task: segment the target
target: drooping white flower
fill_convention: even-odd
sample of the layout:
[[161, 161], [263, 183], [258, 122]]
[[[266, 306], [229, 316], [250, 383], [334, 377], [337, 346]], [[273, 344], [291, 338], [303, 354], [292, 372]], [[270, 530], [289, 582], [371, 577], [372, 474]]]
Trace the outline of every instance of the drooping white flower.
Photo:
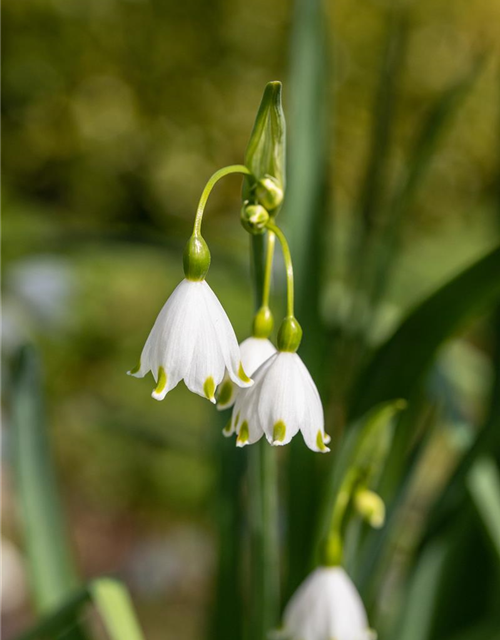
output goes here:
[[366, 612], [362, 600], [353, 583], [343, 568], [337, 567], [320, 567], [313, 571], [299, 587], [292, 597], [284, 611], [282, 636], [290, 640], [373, 640], [376, 636], [373, 631], [369, 629]]
[[294, 435], [300, 430], [307, 446], [312, 450], [325, 452], [329, 451], [326, 445], [331, 439], [324, 433], [324, 414], [318, 390], [300, 356], [288, 351], [279, 351], [266, 360], [253, 375], [254, 383], [253, 387], [238, 395], [233, 410], [231, 422], [226, 433], [237, 432], [237, 447], [256, 443], [264, 434], [271, 445], [284, 445], [290, 442]]
[[215, 390], [222, 380], [226, 371], [230, 379], [241, 387], [248, 387], [253, 383], [247, 376], [241, 363], [240, 352], [233, 328], [223, 308], [215, 294], [205, 281], [184, 279], [176, 288], [160, 312], [143, 349], [139, 365], [128, 373], [136, 377], [143, 377], [151, 370], [157, 385], [152, 394], [153, 398], [160, 400], [183, 379], [190, 390], [215, 403]]
[[[276, 348], [267, 338], [249, 337], [240, 344], [241, 361], [246, 374], [250, 376], [271, 356], [276, 353]], [[227, 373], [218, 391], [217, 404], [217, 408], [221, 410], [231, 407], [235, 403], [238, 393], [238, 387], [235, 385]]]

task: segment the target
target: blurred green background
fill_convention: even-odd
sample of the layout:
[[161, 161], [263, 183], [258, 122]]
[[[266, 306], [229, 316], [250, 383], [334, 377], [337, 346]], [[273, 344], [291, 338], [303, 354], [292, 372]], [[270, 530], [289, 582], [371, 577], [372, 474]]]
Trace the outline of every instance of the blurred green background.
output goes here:
[[[293, 148], [294, 112], [288, 109], [296, 25], [294, 3], [281, 0], [185, 0], [180, 3], [169, 0], [5, 0], [3, 7], [3, 352], [7, 363], [22, 343], [35, 343], [42, 357], [51, 440], [73, 542], [84, 576], [116, 572], [129, 586], [147, 639], [197, 640], [207, 635], [216, 574], [218, 486], [222, 420], [208, 403], [180, 386], [161, 404], [151, 400], [152, 378], [138, 381], [124, 375], [138, 357], [156, 314], [182, 275], [181, 256], [203, 185], [218, 167], [241, 162], [263, 89], [270, 79], [284, 82], [284, 106]], [[488, 55], [470, 90], [449, 123], [424, 180], [406, 213], [400, 248], [376, 322], [370, 327], [369, 342], [376, 345], [388, 335], [411, 305], [498, 243], [498, 176], [499, 90], [497, 56], [500, 39], [500, 4], [490, 0], [405, 2], [405, 45], [395, 95], [390, 98], [391, 142], [375, 161], [383, 164], [386, 184], [393, 185], [405, 165], [419, 123], [440, 94], [467, 74], [483, 52]], [[345, 323], [354, 294], [350, 274], [350, 240], [359, 223], [355, 215], [370, 148], [375, 100], [391, 19], [389, 1], [324, 2], [327, 74], [323, 92], [328, 123], [325, 220], [326, 262], [320, 300], [323, 321], [335, 331]], [[248, 262], [248, 239], [239, 224], [240, 177], [225, 179], [212, 194], [205, 217], [204, 234], [213, 254], [209, 280], [224, 306], [240, 340], [249, 334], [253, 304]], [[479, 323], [442, 353], [440, 362], [459, 398], [456, 438], [470, 438], [466, 424], [482, 419], [491, 375], [491, 346], [488, 326]], [[4, 577], [2, 632], [7, 640], [33, 621], [23, 557], [23, 541], [8, 465], [2, 465]], [[437, 443], [438, 464], [430, 465], [439, 477], [454, 461], [453, 447]], [[3, 427], [4, 459], [9, 455], [8, 411]], [[291, 235], [292, 253], [300, 250], [300, 237]], [[278, 264], [274, 282], [284, 281]], [[9, 368], [5, 368], [4, 385], [9, 386]], [[287, 227], [287, 207], [280, 222]]]

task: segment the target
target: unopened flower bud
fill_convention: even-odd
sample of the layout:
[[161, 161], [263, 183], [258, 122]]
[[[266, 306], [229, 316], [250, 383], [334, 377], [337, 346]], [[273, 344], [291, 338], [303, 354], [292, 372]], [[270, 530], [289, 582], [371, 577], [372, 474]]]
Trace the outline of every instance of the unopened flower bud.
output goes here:
[[367, 489], [361, 489], [355, 494], [354, 504], [357, 511], [372, 527], [377, 529], [382, 527], [385, 521], [385, 505], [381, 497], [376, 493]]
[[271, 176], [267, 176], [257, 182], [256, 191], [256, 196], [258, 200], [267, 210], [272, 211], [281, 205], [284, 195], [283, 190], [277, 180]]
[[269, 213], [262, 205], [254, 205], [244, 204], [241, 211], [241, 221], [244, 228], [249, 232], [253, 234], [259, 234], [264, 232], [266, 224], [269, 220]]

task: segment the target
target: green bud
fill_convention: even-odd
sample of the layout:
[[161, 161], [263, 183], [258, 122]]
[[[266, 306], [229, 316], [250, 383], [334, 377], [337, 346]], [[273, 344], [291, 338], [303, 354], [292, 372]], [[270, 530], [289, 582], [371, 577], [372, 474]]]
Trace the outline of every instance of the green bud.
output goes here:
[[270, 334], [272, 330], [274, 322], [272, 312], [268, 306], [262, 306], [258, 311], [255, 316], [253, 322], [253, 329], [252, 333], [253, 337], [260, 338], [267, 338]]
[[354, 504], [356, 509], [361, 516], [374, 528], [380, 528], [383, 526], [385, 519], [385, 505], [381, 497], [376, 493], [367, 489], [360, 489], [355, 493]]
[[259, 205], [254, 205], [244, 204], [241, 210], [240, 218], [243, 226], [247, 231], [253, 234], [260, 234], [265, 231], [265, 227], [269, 219], [269, 214], [263, 206]]
[[207, 244], [201, 235], [193, 233], [185, 247], [183, 255], [183, 262], [184, 272], [187, 279], [193, 281], [203, 281], [209, 269], [211, 260], [210, 252]]
[[267, 210], [272, 211], [280, 206], [283, 200], [284, 195], [283, 191], [276, 179], [270, 176], [268, 176], [258, 181], [255, 193], [258, 200]]
[[252, 175], [245, 178], [243, 193], [244, 199], [250, 199], [256, 185], [256, 181], [269, 177], [273, 178], [281, 190], [285, 190], [285, 153], [286, 125], [282, 105], [282, 87], [281, 82], [275, 81], [267, 84], [262, 98], [245, 155], [245, 165], [251, 171]]
[[296, 352], [300, 345], [302, 337], [302, 330], [300, 325], [294, 316], [285, 317], [280, 326], [278, 333], [278, 350], [288, 352]]

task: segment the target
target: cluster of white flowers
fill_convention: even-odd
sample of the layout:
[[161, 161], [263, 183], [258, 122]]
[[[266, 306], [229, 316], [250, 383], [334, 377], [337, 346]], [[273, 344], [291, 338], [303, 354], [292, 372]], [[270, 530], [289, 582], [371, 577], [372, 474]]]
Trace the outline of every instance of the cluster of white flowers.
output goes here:
[[[237, 447], [254, 444], [263, 437], [273, 446], [287, 445], [300, 430], [309, 450], [327, 452], [330, 439], [324, 429], [324, 414], [319, 392], [309, 372], [297, 352], [302, 336], [302, 330], [294, 315], [294, 291], [292, 262], [287, 240], [274, 221], [284, 197], [285, 125], [281, 107], [281, 83], [268, 83], [247, 151], [244, 165], [235, 165], [221, 169], [209, 180], [201, 196], [191, 237], [184, 253], [184, 279], [176, 288], [160, 312], [144, 346], [138, 366], [127, 373], [141, 378], [151, 371], [157, 384], [151, 396], [160, 401], [182, 380], [191, 391], [217, 404], [218, 409], [232, 408], [232, 417], [223, 432], [227, 437], [235, 435]], [[267, 254], [263, 276], [261, 305], [254, 319], [252, 335], [239, 345], [231, 323], [219, 300], [205, 280], [210, 264], [210, 252], [201, 234], [203, 211], [212, 187], [221, 178], [231, 173], [243, 173], [246, 177], [244, 200], [240, 216], [244, 228], [253, 235], [267, 233]], [[341, 557], [324, 556], [325, 566], [318, 567], [296, 591], [285, 610], [282, 630], [277, 635], [288, 640], [373, 640], [363, 603], [351, 579], [339, 565]], [[273, 323], [269, 300], [274, 243], [277, 238], [281, 244], [287, 277], [287, 312], [277, 334], [277, 348], [269, 339]], [[376, 494], [365, 489], [356, 493], [356, 508], [375, 526], [382, 526], [384, 514], [383, 504]]]
[[235, 405], [229, 427], [224, 430], [225, 435], [237, 434], [237, 445], [242, 446], [256, 442], [264, 435], [271, 445], [285, 445], [300, 430], [308, 447], [315, 451], [326, 451], [329, 438], [325, 433], [323, 409], [317, 388], [302, 360], [297, 354], [289, 351], [278, 351], [267, 338], [250, 337], [239, 346], [230, 321], [218, 299], [205, 280], [184, 279], [176, 288], [162, 309], [144, 346], [139, 365], [128, 374], [142, 378], [151, 370], [157, 385], [152, 394], [153, 399], [162, 400], [182, 379], [191, 391], [205, 397], [223, 409]]

